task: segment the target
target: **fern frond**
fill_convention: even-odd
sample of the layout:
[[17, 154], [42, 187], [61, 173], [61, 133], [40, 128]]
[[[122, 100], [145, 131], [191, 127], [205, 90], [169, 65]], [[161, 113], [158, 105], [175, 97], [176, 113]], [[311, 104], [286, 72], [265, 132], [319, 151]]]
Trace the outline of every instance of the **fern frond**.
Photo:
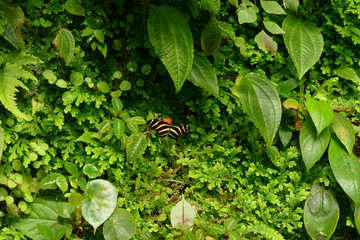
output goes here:
[[16, 94], [19, 90], [16, 87], [20, 87], [24, 89], [29, 90], [23, 82], [18, 79], [31, 79], [37, 81], [37, 78], [31, 73], [23, 69], [21, 65], [28, 64], [33, 64], [42, 62], [42, 61], [32, 56], [23, 54], [19, 54], [3, 55], [1, 59], [5, 61], [5, 66], [0, 72], [0, 101], [4, 106], [8, 110], [13, 113], [16, 117], [25, 119], [25, 120], [29, 121], [32, 119], [30, 115], [25, 114], [19, 110], [16, 101]]
[[265, 239], [274, 240], [284, 240], [284, 238], [279, 232], [272, 228], [266, 225], [262, 224], [257, 224], [259, 225], [255, 225], [247, 229], [247, 233], [253, 233], [262, 235]]

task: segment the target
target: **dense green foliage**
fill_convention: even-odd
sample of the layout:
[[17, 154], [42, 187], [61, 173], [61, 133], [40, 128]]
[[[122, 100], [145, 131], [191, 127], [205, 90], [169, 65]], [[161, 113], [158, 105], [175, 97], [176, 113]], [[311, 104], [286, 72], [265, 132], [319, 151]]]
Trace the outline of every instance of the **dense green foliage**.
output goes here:
[[[311, 217], [311, 202], [327, 194], [334, 204], [332, 228], [327, 237], [357, 239], [360, 222], [360, 189], [353, 187], [360, 182], [359, 167], [360, 80], [357, 75], [360, 59], [360, 31], [357, 27], [360, 16], [360, 0], [302, 1], [287, 1], [286, 10], [278, 4], [274, 6], [265, 1], [214, 1], [210, 0], [162, 1], [111, 1], [7, 0], [0, 3], [0, 215], [0, 239], [25, 239], [29, 235], [24, 225], [36, 222], [41, 208], [49, 209], [49, 221], [55, 225], [34, 224], [29, 227], [36, 229], [37, 239], [100, 239], [120, 236], [126, 240], [134, 234], [123, 234], [137, 223], [133, 239], [205, 239], [298, 239], [310, 239], [311, 225], [319, 219]], [[178, 141], [158, 137], [146, 127], [146, 119], [169, 118], [175, 123], [189, 124], [192, 133], [181, 136]], [[172, 226], [171, 210], [183, 198], [197, 211], [192, 230]], [[308, 41], [300, 42], [298, 33], [303, 31]], [[348, 175], [354, 184], [348, 184]]]

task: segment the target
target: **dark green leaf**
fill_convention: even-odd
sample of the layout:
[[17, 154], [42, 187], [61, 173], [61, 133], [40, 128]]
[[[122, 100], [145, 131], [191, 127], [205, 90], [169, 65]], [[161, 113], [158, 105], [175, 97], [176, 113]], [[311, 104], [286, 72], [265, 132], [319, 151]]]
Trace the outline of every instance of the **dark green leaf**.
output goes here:
[[64, 166], [65, 168], [71, 175], [76, 176], [78, 173], [78, 169], [76, 165], [72, 163], [68, 162], [65, 162]]
[[307, 100], [305, 104], [308, 110], [317, 131], [317, 136], [321, 133], [323, 129], [327, 128], [332, 122], [334, 118], [334, 112], [331, 107], [327, 103], [318, 101], [311, 98], [307, 98]]
[[307, 169], [310, 170], [315, 163], [321, 158], [325, 151], [329, 143], [330, 139], [330, 132], [329, 128], [324, 129], [319, 136], [317, 136], [315, 127], [311, 119], [307, 119], [304, 123], [301, 129], [300, 134], [300, 147], [302, 154], [303, 160], [305, 164]]
[[300, 20], [295, 17], [290, 15], [283, 22], [282, 29], [285, 31], [284, 38], [285, 45], [293, 61], [298, 73], [298, 79], [301, 79], [304, 74], [318, 61], [323, 50], [324, 43], [322, 35], [319, 29], [313, 24], [309, 22]]
[[334, 196], [328, 191], [327, 191], [317, 183], [314, 183], [311, 189], [311, 192], [305, 203], [304, 212], [304, 224], [307, 231], [312, 239], [320, 239], [325, 240], [329, 239], [335, 230], [339, 218], [340, 212], [338, 203]]
[[76, 0], [68, 0], [65, 4], [64, 6], [66, 11], [74, 15], [83, 16], [85, 16], [85, 10], [82, 6], [78, 5]]
[[102, 27], [103, 23], [104, 22], [102, 18], [98, 17], [97, 18], [93, 17], [87, 17], [84, 22], [84, 24], [88, 26], [93, 29], [100, 29]]
[[207, 24], [202, 32], [201, 37], [201, 46], [206, 56], [207, 55], [211, 55], [218, 51], [220, 47], [221, 43], [221, 31], [218, 25], [214, 13], [210, 18], [210, 20], [208, 24]]
[[170, 6], [164, 5], [160, 7], [151, 4], [148, 22], [148, 31], [150, 40], [156, 51], [169, 73], [175, 85], [176, 93], [180, 90], [184, 82], [192, 67], [194, 47], [191, 31], [185, 19], [178, 10]]
[[214, 69], [209, 61], [203, 55], [196, 52], [195, 52], [193, 65], [191, 70], [187, 78], [190, 81], [195, 85], [200, 87], [209, 92], [213, 94], [214, 96], [219, 97], [219, 90], [218, 81], [215, 70]]

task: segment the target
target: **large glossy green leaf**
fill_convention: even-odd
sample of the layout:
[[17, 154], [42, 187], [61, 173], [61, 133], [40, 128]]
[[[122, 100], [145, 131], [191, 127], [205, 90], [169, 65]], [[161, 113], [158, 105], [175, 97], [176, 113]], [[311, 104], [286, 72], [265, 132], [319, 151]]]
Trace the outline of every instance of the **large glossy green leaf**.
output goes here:
[[104, 227], [104, 236], [105, 240], [127, 240], [131, 238], [135, 235], [136, 229], [136, 223], [134, 218], [131, 214], [131, 213], [124, 209], [119, 209], [117, 208], [109, 219], [109, 220], [105, 222]]
[[170, 6], [164, 5], [160, 7], [151, 4], [148, 22], [148, 31], [150, 40], [155, 49], [156, 52], [168, 71], [175, 85], [176, 93], [180, 90], [184, 82], [192, 67], [194, 47], [191, 31], [185, 19], [178, 10]]
[[268, 146], [270, 146], [275, 136], [280, 124], [282, 110], [281, 103], [277, 89], [274, 86], [265, 76], [258, 75], [258, 74], [251, 73], [244, 76], [240, 76], [236, 79], [236, 83], [231, 89], [232, 93], [240, 98], [246, 109], [250, 117], [260, 131]]
[[323, 129], [327, 128], [332, 122], [334, 118], [334, 112], [329, 104], [325, 103], [326, 102], [321, 102], [311, 98], [307, 98], [307, 100], [305, 104], [308, 110], [317, 131], [317, 136], [321, 133]]
[[330, 131], [328, 127], [318, 136], [317, 136], [315, 127], [311, 119], [307, 119], [304, 123], [301, 129], [300, 134], [300, 147], [302, 155], [303, 160], [307, 169], [310, 170], [317, 161], [321, 158], [325, 151], [329, 143], [330, 139]]
[[94, 227], [95, 231], [104, 221], [108, 219], [113, 212], [116, 206], [117, 200], [117, 193], [115, 187], [109, 182], [105, 180], [99, 179], [98, 180], [94, 180], [88, 183], [85, 192], [85, 198], [82, 204], [81, 210], [84, 217], [87, 222]]
[[146, 140], [144, 134], [140, 133], [133, 133], [128, 139], [126, 146], [126, 157], [129, 162], [132, 162], [145, 152], [147, 146], [146, 144]]
[[207, 59], [206, 57], [199, 53], [195, 52], [193, 66], [187, 78], [190, 81], [195, 85], [200, 87], [211, 93], [215, 96], [218, 97], [219, 95], [219, 91], [218, 80], [214, 69], [211, 64]]
[[285, 45], [288, 51], [297, 70], [299, 79], [318, 61], [323, 50], [324, 43], [322, 35], [320, 31], [316, 26], [311, 23], [307, 21], [303, 21], [293, 16], [288, 16], [283, 22], [282, 29], [285, 31], [284, 38]]
[[355, 141], [355, 133], [351, 123], [349, 119], [342, 115], [338, 113], [334, 113], [334, 119], [332, 123], [332, 129], [333, 131], [341, 142], [346, 148], [349, 154], [353, 153], [352, 152], [352, 149], [354, 145]]
[[57, 202], [50, 200], [42, 198], [36, 198], [31, 205], [31, 212], [29, 216], [18, 222], [14, 224], [15, 227], [25, 233], [25, 235], [32, 239], [36, 240], [40, 240], [47, 239], [39, 231], [37, 225], [40, 224], [49, 227], [53, 233], [57, 232], [60, 229], [65, 226], [66, 222], [59, 220], [56, 211]]
[[75, 42], [74, 38], [72, 34], [68, 29], [62, 28], [58, 33], [54, 40], [53, 39], [53, 44], [59, 52], [60, 55], [64, 60], [66, 64], [70, 63], [74, 55], [75, 46]]
[[206, 56], [207, 55], [211, 55], [218, 51], [220, 47], [221, 43], [221, 31], [218, 25], [214, 13], [210, 18], [210, 20], [208, 24], [207, 24], [202, 32], [201, 37], [201, 46]]
[[305, 203], [304, 212], [304, 224], [307, 231], [313, 240], [326, 240], [330, 238], [336, 228], [340, 213], [339, 206], [337, 201], [331, 193], [327, 191], [321, 186], [317, 183], [314, 183], [311, 189], [310, 195], [307, 199]]
[[182, 196], [182, 200], [176, 204], [174, 208], [172, 210], [170, 216], [171, 223], [173, 227], [180, 226], [184, 226], [185, 228], [189, 228], [193, 226], [194, 224], [194, 220], [196, 215], [195, 211], [191, 205], [184, 199], [184, 196]]
[[337, 181], [344, 191], [354, 202], [358, 206], [360, 206], [360, 162], [353, 153], [349, 154], [341, 143], [337, 137], [333, 136], [330, 144], [328, 152], [330, 165], [335, 177]]

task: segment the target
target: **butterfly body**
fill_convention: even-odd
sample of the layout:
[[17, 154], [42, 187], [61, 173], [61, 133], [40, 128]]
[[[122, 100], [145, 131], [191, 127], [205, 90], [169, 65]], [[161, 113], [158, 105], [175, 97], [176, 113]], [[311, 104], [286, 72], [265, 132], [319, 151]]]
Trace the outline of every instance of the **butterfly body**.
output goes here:
[[157, 119], [154, 119], [147, 121], [147, 125], [152, 129], [156, 131], [156, 135], [159, 137], [165, 137], [167, 136], [172, 139], [177, 140], [178, 137], [190, 131], [190, 129], [188, 125], [180, 124], [172, 124], [171, 121], [165, 121]]

